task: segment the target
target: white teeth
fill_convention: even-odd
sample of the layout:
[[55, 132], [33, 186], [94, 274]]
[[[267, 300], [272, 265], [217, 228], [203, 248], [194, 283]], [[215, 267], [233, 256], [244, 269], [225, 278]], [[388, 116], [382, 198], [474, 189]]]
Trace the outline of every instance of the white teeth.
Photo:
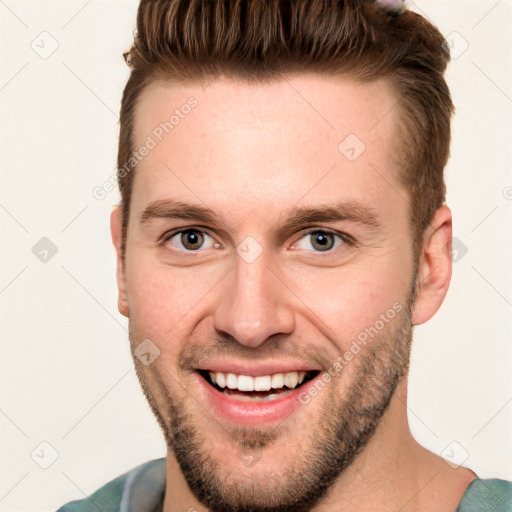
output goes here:
[[287, 387], [292, 389], [296, 387], [298, 383], [298, 374], [295, 372], [290, 372], [292, 373], [287, 373], [284, 380]]
[[228, 373], [226, 376], [226, 386], [230, 389], [236, 389], [238, 385], [238, 380], [236, 375], [231, 373]]
[[284, 387], [284, 378], [283, 373], [273, 374], [271, 384], [273, 389], [278, 389]]
[[271, 389], [271, 377], [269, 376], [261, 376], [254, 378], [254, 390], [257, 391], [267, 391]]
[[245, 375], [237, 375], [232, 373], [214, 372], [208, 372], [213, 383], [215, 383], [221, 388], [237, 389], [240, 391], [250, 392], [251, 391], [268, 391], [271, 389], [281, 389], [285, 387], [292, 389], [303, 382], [306, 376], [306, 372], [295, 372], [278, 373], [271, 375], [266, 375], [254, 377]]
[[226, 378], [224, 374], [219, 372], [217, 373], [212, 372], [209, 374], [213, 373], [216, 377], [216, 383], [219, 387], [224, 388], [226, 387]]
[[238, 378], [238, 390], [243, 391], [253, 391], [254, 389], [254, 378], [247, 376], [243, 375], [239, 375]]

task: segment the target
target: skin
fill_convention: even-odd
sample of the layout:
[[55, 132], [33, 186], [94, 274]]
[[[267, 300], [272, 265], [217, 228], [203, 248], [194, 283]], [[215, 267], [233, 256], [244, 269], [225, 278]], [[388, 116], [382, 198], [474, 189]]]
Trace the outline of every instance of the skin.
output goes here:
[[[137, 165], [131, 201], [125, 259], [121, 251], [121, 209], [116, 206], [111, 215], [112, 239], [117, 251], [118, 310], [129, 318], [132, 352], [143, 339], [149, 339], [160, 349], [160, 356], [148, 367], [133, 357], [141, 384], [168, 443], [165, 511], [209, 510], [199, 491], [206, 480], [205, 468], [211, 469], [209, 486], [232, 503], [226, 510], [313, 510], [319, 512], [345, 510], [453, 511], [475, 474], [463, 467], [454, 470], [439, 457], [420, 446], [411, 435], [407, 420], [407, 372], [412, 326], [424, 323], [435, 314], [445, 297], [451, 277], [451, 213], [447, 206], [440, 207], [425, 233], [421, 251], [415, 267], [408, 195], [398, 179], [396, 128], [400, 121], [393, 94], [385, 81], [359, 85], [341, 78], [300, 75], [262, 85], [249, 85], [218, 78], [209, 85], [154, 82], [143, 92], [136, 109], [135, 147], [142, 145], [150, 133], [193, 95], [199, 104]], [[192, 362], [220, 354], [238, 361], [285, 359], [292, 355], [320, 364], [325, 371], [350, 348], [352, 341], [396, 303], [404, 307], [316, 397], [277, 426], [242, 428], [211, 416], [193, 382]], [[349, 220], [318, 222], [278, 235], [278, 228], [293, 207], [319, 207], [329, 203], [350, 202], [372, 210], [380, 226], [372, 227]], [[215, 212], [217, 221], [207, 227], [188, 220], [156, 218], [141, 223], [142, 214], [151, 203], [168, 198], [207, 207]], [[332, 468], [333, 474], [321, 482], [326, 488], [306, 505], [286, 508], [290, 493], [298, 496], [318, 468]], [[336, 443], [336, 427], [349, 435], [358, 428], [356, 411], [373, 404], [377, 413], [363, 425], [370, 432], [353, 454], [355, 441]], [[207, 233], [204, 248], [187, 253], [179, 236], [159, 243], [162, 234], [196, 227]], [[319, 251], [307, 234], [312, 228], [347, 234], [355, 245], [336, 238], [338, 246], [326, 252]], [[348, 134], [357, 134], [367, 148], [353, 163], [337, 148]], [[263, 249], [258, 258], [249, 264], [236, 253], [237, 246], [250, 235]], [[377, 356], [383, 362], [366, 375], [363, 368]], [[198, 464], [194, 471], [183, 470], [183, 461]], [[256, 462], [248, 465], [246, 455]]]

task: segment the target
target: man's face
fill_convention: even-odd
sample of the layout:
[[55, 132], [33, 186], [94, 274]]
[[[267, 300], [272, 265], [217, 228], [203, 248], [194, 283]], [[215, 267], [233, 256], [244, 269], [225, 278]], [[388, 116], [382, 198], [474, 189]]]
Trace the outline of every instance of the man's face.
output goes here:
[[[151, 354], [134, 359], [141, 384], [190, 487], [199, 499], [208, 500], [214, 510], [302, 510], [315, 504], [371, 437], [396, 385], [407, 370], [409, 352], [414, 271], [407, 193], [398, 182], [397, 112], [390, 109], [396, 101], [385, 82], [360, 85], [345, 80], [303, 76], [255, 86], [215, 80], [208, 86], [153, 83], [142, 94], [136, 110], [134, 150], [148, 144], [148, 135], [157, 144], [137, 166], [132, 192], [120, 310], [129, 317], [132, 351]], [[281, 386], [280, 372], [293, 388], [296, 372], [308, 372], [302, 385], [292, 391], [222, 391], [210, 382], [208, 373], [218, 370], [218, 384]], [[165, 131], [161, 127], [178, 108], [179, 120]], [[211, 218], [196, 218], [194, 208], [209, 209]], [[260, 379], [235, 378], [227, 373]]]

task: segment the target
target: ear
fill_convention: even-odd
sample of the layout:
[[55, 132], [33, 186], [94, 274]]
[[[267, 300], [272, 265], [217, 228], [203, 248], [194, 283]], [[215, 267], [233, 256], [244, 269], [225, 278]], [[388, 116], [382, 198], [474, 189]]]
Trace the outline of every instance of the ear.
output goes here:
[[110, 226], [112, 241], [116, 251], [116, 278], [118, 290], [118, 309], [121, 314], [128, 317], [128, 304], [126, 294], [126, 286], [124, 274], [124, 261], [121, 248], [122, 244], [122, 211], [120, 205], [116, 205], [111, 213], [110, 220]]
[[437, 210], [431, 223], [425, 231], [422, 246], [422, 251], [419, 256], [417, 278], [417, 294], [412, 316], [412, 325], [418, 325], [427, 321], [437, 312], [445, 297], [450, 283], [452, 272], [452, 218], [450, 209], [444, 204]]

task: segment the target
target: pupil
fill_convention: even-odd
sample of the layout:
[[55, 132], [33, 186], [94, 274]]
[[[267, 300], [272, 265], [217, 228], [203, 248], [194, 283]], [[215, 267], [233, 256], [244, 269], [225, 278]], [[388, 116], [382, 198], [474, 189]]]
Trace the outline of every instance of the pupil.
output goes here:
[[[188, 231], [182, 234], [182, 242], [184, 246], [191, 249], [196, 249], [198, 244], [200, 248], [201, 242], [201, 237], [199, 236], [197, 231]], [[196, 245], [196, 247], [192, 246]]]
[[319, 247], [317, 248], [323, 249], [323, 250], [332, 248], [333, 244], [333, 242], [332, 235], [326, 233], [316, 232], [318, 233], [314, 233], [314, 246], [315, 244]]

